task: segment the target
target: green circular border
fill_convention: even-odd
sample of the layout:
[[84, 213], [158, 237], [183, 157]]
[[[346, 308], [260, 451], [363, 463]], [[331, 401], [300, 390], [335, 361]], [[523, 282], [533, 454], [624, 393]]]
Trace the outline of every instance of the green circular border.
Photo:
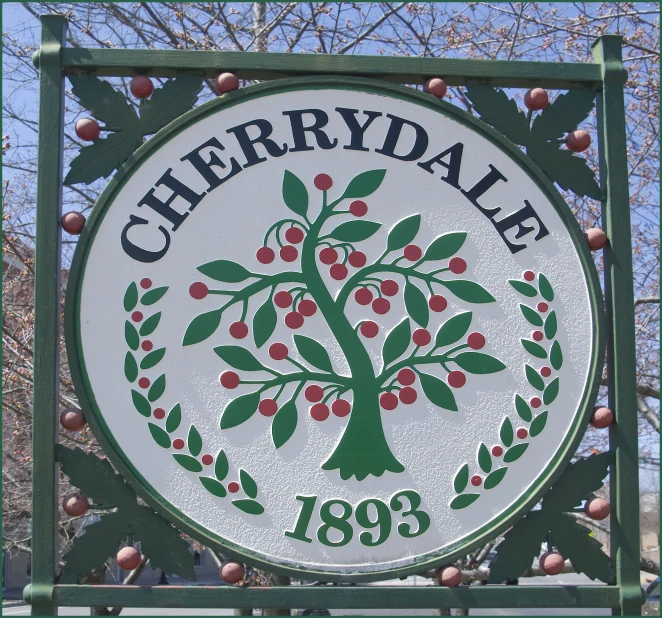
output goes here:
[[[67, 287], [65, 309], [65, 326], [66, 346], [71, 373], [79, 402], [95, 436], [113, 464], [138, 494], [153, 508], [182, 531], [212, 547], [255, 566], [284, 575], [331, 582], [366, 582], [405, 577], [455, 560], [497, 536], [533, 507], [563, 471], [574, 454], [586, 428], [599, 388], [604, 356], [603, 298], [596, 269], [584, 237], [572, 212], [548, 178], [520, 149], [491, 127], [455, 106], [413, 89], [375, 80], [352, 77], [311, 76], [275, 80], [232, 92], [195, 108], [175, 120], [140, 147], [121, 167], [110, 181], [92, 210], [76, 247]], [[531, 489], [497, 517], [443, 552], [432, 552], [414, 559], [409, 565], [372, 572], [339, 573], [309, 569], [292, 562], [279, 563], [270, 561], [261, 554], [235, 544], [211, 532], [181, 512], [154, 490], [134, 467], [117, 443], [106, 425], [97, 405], [86, 371], [80, 337], [80, 295], [87, 258], [96, 233], [116, 195], [142, 163], [183, 130], [219, 110], [240, 104], [245, 101], [290, 91], [323, 89], [358, 90], [404, 100], [434, 110], [459, 122], [485, 137], [513, 160], [548, 197], [567, 229], [581, 262], [590, 298], [592, 318], [592, 347], [589, 374], [577, 414], [563, 442], [550, 463], [533, 483]]]

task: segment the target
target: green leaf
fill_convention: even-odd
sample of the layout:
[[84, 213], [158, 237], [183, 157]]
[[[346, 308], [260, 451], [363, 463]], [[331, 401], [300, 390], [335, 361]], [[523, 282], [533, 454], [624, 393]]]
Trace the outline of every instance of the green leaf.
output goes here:
[[530, 354], [538, 358], [544, 359], [547, 358], [547, 353], [544, 348], [537, 343], [533, 341], [525, 339], [521, 339], [521, 343], [525, 350]]
[[148, 392], [147, 396], [149, 401], [153, 402], [159, 399], [163, 394], [165, 390], [166, 384], [166, 378], [165, 374], [162, 374], [154, 381]]
[[333, 374], [333, 367], [327, 350], [318, 342], [311, 338], [301, 335], [295, 334], [293, 338], [298, 351], [302, 358], [313, 366]]
[[199, 477], [200, 481], [207, 490], [214, 495], [221, 498], [225, 497], [228, 494], [223, 484], [212, 478], [208, 477]]
[[532, 422], [530, 426], [530, 436], [535, 437], [539, 435], [543, 430], [545, 426], [548, 414], [548, 412], [544, 411], [535, 417]]
[[332, 231], [328, 236], [337, 240], [344, 242], [359, 242], [365, 240], [375, 234], [381, 226], [381, 224], [369, 221], [349, 221], [341, 224]]
[[424, 261], [433, 261], [446, 259], [456, 254], [464, 244], [467, 234], [466, 232], [451, 232], [437, 237], [428, 247], [423, 257]]
[[246, 494], [251, 498], [256, 498], [258, 490], [257, 486], [254, 480], [249, 473], [242, 469], [239, 469], [240, 484]]
[[520, 443], [508, 449], [505, 453], [503, 459], [504, 463], [511, 463], [515, 461], [521, 457], [527, 449], [529, 445], [528, 443]]
[[264, 513], [264, 507], [258, 502], [254, 500], [248, 500], [244, 499], [242, 500], [233, 500], [232, 504], [241, 510], [249, 514], [258, 515]]
[[466, 371], [473, 374], [488, 374], [501, 371], [507, 367], [499, 360], [487, 354], [476, 352], [463, 352], [448, 360], [453, 360], [456, 364]]
[[250, 351], [240, 346], [226, 345], [213, 348], [214, 352], [225, 362], [233, 368], [243, 371], [255, 371], [264, 370], [264, 366], [260, 363]]
[[141, 394], [135, 390], [132, 389], [131, 392], [133, 404], [139, 413], [147, 418], [151, 417], [151, 406], [148, 400]]
[[203, 467], [200, 463], [196, 458], [189, 455], [183, 454], [173, 454], [173, 458], [184, 468], [189, 471], [196, 473], [202, 471]]
[[166, 432], [159, 426], [153, 423], [148, 423], [148, 427], [151, 434], [156, 443], [163, 448], [170, 448], [171, 444], [170, 438]]
[[509, 282], [514, 289], [521, 294], [528, 297], [532, 298], [536, 296], [538, 292], [535, 287], [527, 283], [517, 280], [509, 280]]
[[488, 447], [482, 442], [478, 451], [477, 459], [480, 467], [485, 473], [489, 473], [492, 468], [492, 459]]
[[530, 140], [529, 122], [526, 115], [518, 109], [516, 102], [508, 97], [504, 91], [495, 89], [488, 84], [470, 83], [466, 87], [466, 95], [472, 101], [475, 111], [480, 114], [481, 120], [491, 125], [498, 131], [517, 144], [526, 146]]
[[539, 286], [540, 292], [542, 296], [546, 301], [551, 302], [554, 300], [554, 293], [551, 285], [545, 275], [541, 273], [539, 276]]
[[425, 395], [433, 404], [445, 409], [452, 411], [458, 410], [454, 396], [449, 386], [437, 377], [423, 373], [419, 373], [421, 386]]
[[105, 178], [109, 176], [124, 163], [135, 150], [142, 145], [142, 136], [138, 133], [134, 133], [128, 130], [123, 130], [111, 134], [104, 138], [100, 138], [90, 145], [80, 149], [78, 156], [71, 161], [69, 170], [63, 183], [68, 186], [79, 183], [90, 184], [100, 178]]
[[554, 369], [558, 371], [561, 367], [563, 363], [563, 357], [560, 345], [556, 340], [552, 345], [550, 355], [550, 361]]
[[130, 383], [134, 382], [138, 375], [138, 367], [135, 359], [131, 352], [127, 352], [125, 356], [124, 369], [125, 376]]
[[488, 490], [493, 488], [497, 486], [504, 478], [508, 468], [507, 467], [503, 467], [497, 469], [492, 472], [486, 477], [483, 485], [484, 489]]
[[523, 398], [518, 394], [516, 394], [515, 399], [515, 407], [517, 412], [521, 419], [526, 422], [530, 422], [532, 418], [532, 414], [531, 410], [529, 406]]
[[406, 311], [414, 321], [424, 328], [427, 328], [429, 321], [429, 308], [425, 294], [414, 284], [407, 280], [404, 291], [404, 299]]
[[217, 329], [220, 323], [223, 309], [222, 308], [198, 315], [191, 321], [186, 330], [183, 340], [182, 345], [186, 346], [198, 343], [203, 341], [210, 337]]
[[271, 430], [272, 439], [274, 444], [277, 449], [284, 445], [293, 435], [297, 426], [298, 414], [294, 399], [291, 399], [278, 410], [272, 421]]
[[128, 346], [134, 351], [138, 350], [140, 341], [138, 333], [136, 329], [132, 323], [128, 319], [125, 323], [125, 340]]
[[553, 381], [548, 384], [544, 391], [543, 396], [543, 403], [546, 405], [550, 405], [555, 400], [558, 395], [559, 391], [559, 377], [556, 377]]
[[255, 275], [239, 264], [228, 260], [217, 260], [200, 266], [196, 269], [203, 274], [219, 282], [234, 283], [241, 282]]
[[603, 485], [603, 479], [607, 476], [612, 455], [609, 451], [600, 454], [580, 459], [576, 462], [567, 466], [564, 472], [549, 491], [543, 498], [542, 507], [544, 511], [555, 514], [568, 511], [579, 505], [589, 495], [599, 490]]
[[154, 350], [143, 357], [140, 364], [140, 368], [144, 370], [150, 369], [160, 362], [163, 358], [166, 352], [166, 348], [159, 348], [161, 349]]
[[541, 327], [543, 326], [543, 320], [539, 313], [534, 310], [528, 306], [521, 303], [519, 306], [522, 313], [525, 318], [528, 322], [534, 326]]
[[296, 214], [305, 217], [308, 209], [309, 201], [309, 197], [308, 192], [303, 182], [294, 174], [285, 169], [282, 186], [282, 197], [287, 207]]
[[164, 296], [168, 289], [168, 286], [163, 286], [149, 291], [144, 294], [141, 299], [141, 303], [148, 306], [154, 304]]
[[450, 508], [455, 510], [459, 510], [467, 507], [477, 500], [480, 496], [480, 494], [462, 494], [453, 499], [450, 504]]
[[226, 407], [223, 412], [220, 423], [220, 429], [228, 429], [240, 425], [252, 417], [256, 411], [260, 400], [260, 396], [256, 391], [239, 397], [231, 401]]
[[486, 290], [480, 285], [472, 281], [466, 280], [447, 280], [438, 282], [445, 287], [461, 300], [472, 303], [487, 303], [496, 302], [496, 299]]
[[124, 310], [128, 312], [133, 311], [137, 305], [138, 299], [138, 292], [137, 287], [135, 282], [132, 282], [128, 287], [125, 293], [123, 301]]
[[468, 464], [464, 464], [457, 473], [454, 479], [454, 489], [456, 493], [461, 493], [466, 487], [468, 483], [469, 477], [469, 468]]
[[217, 455], [214, 472], [218, 480], [221, 481], [225, 479], [229, 471], [229, 465], [227, 457], [223, 449]]
[[255, 314], [253, 320], [253, 334], [256, 347], [259, 348], [266, 343], [273, 333], [277, 324], [277, 315], [271, 295], [258, 309]]
[[377, 190], [381, 184], [386, 174], [386, 169], [376, 169], [359, 174], [351, 180], [341, 199], [346, 199], [361, 198], [369, 196]]
[[198, 431], [193, 424], [191, 425], [189, 431], [187, 439], [187, 446], [189, 451], [193, 456], [197, 457], [200, 453], [202, 449], [203, 442], [201, 437]]
[[557, 330], [557, 319], [555, 311], [551, 311], [545, 321], [544, 330], [546, 338], [549, 340], [553, 339], [555, 337]]
[[182, 417], [181, 412], [181, 407], [179, 403], [176, 403], [173, 407], [168, 414], [166, 421], [166, 431], [169, 433], [176, 431], [180, 425]]
[[509, 418], [507, 416], [503, 421], [500, 430], [500, 438], [502, 442], [506, 448], [510, 447], [513, 441], [514, 437], [514, 432], [512, 424]]
[[531, 135], [534, 140], [541, 141], [553, 140], [563, 137], [565, 133], [575, 130], [579, 124], [587, 118], [594, 106], [596, 91], [587, 88], [573, 89], [565, 94], [561, 94], [535, 118], [531, 130]]
[[409, 319], [407, 317], [389, 332], [384, 342], [382, 352], [383, 362], [385, 367], [403, 354], [408, 348], [411, 338], [411, 328]]
[[527, 364], [525, 364], [525, 371], [527, 379], [530, 385], [536, 390], [543, 391], [545, 387], [545, 384], [543, 379], [538, 372], [534, 368]]
[[151, 334], [157, 327], [160, 321], [161, 315], [161, 311], [156, 313], [145, 320], [142, 324], [140, 328], [140, 336], [147, 336]]
[[142, 133], [146, 135], [155, 133], [194, 107], [203, 86], [203, 78], [196, 76], [189, 76], [185, 75], [169, 80], [154, 91], [150, 98], [141, 101], [140, 110], [140, 116], [142, 127]]
[[435, 346], [440, 347], [448, 346], [455, 343], [464, 337], [470, 327], [472, 319], [472, 312], [462, 312], [452, 317], [441, 325], [436, 335]]
[[104, 123], [106, 129], [116, 131], [123, 130], [129, 132], [139, 132], [138, 129], [140, 121], [133, 107], [122, 93], [114, 89], [109, 82], [90, 75], [67, 75], [72, 85], [72, 92], [79, 100], [82, 106], [88, 110], [98, 120]]
[[414, 240], [420, 228], [421, 216], [417, 214], [408, 217], [398, 222], [389, 232], [387, 240], [387, 251], [396, 251], [403, 248]]

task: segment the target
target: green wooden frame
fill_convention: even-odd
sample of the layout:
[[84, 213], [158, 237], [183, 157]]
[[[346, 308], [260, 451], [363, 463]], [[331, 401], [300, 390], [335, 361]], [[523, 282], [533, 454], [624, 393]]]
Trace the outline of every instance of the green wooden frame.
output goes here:
[[[139, 607], [285, 607], [372, 608], [491, 607], [610, 607], [615, 614], [639, 615], [642, 601], [639, 576], [638, 472], [633, 290], [623, 88], [626, 78], [621, 55], [622, 37], [605, 34], [594, 42], [594, 64], [488, 61], [447, 59], [177, 51], [65, 49], [66, 20], [63, 16], [42, 16], [42, 42], [34, 60], [40, 71], [39, 151], [38, 155], [33, 432], [33, 476], [32, 583], [25, 590], [25, 599], [32, 604], [32, 615], [56, 615], [58, 606], [118, 605]], [[212, 77], [221, 70], [232, 71], [245, 80], [314, 75], [371, 77], [397, 83], [418, 84], [433, 76], [443, 76], [450, 86], [478, 79], [500, 87], [543, 87], [558, 89], [589, 86], [598, 90], [600, 178], [603, 195], [603, 221], [610, 243], [605, 249], [605, 265], [609, 386], [609, 403], [617, 419], [610, 431], [610, 448], [616, 455], [611, 477], [612, 529], [611, 552], [617, 569], [615, 586], [531, 586], [516, 588], [499, 586], [413, 589], [406, 587], [381, 588], [293, 587], [262, 589], [219, 587], [160, 587], [56, 585], [57, 544], [57, 469], [54, 449], [57, 442], [59, 363], [60, 233], [65, 75], [83, 73], [104, 76], [132, 76], [145, 73], [160, 77], [190, 74]]]

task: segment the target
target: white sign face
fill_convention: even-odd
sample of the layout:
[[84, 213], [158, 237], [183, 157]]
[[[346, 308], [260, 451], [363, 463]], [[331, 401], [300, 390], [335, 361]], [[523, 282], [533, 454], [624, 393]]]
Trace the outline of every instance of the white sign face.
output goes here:
[[514, 146], [452, 106], [407, 89], [359, 80], [344, 84], [312, 79], [256, 87], [200, 107], [148, 142], [133, 168], [121, 172], [97, 205], [78, 248], [68, 305], [77, 326], [68, 334], [70, 361], [78, 363], [77, 390], [95, 429], [143, 497], [183, 529], [254, 564], [267, 564], [282, 572], [327, 573], [329, 578], [380, 579], [441, 564], [507, 528], [548, 486], [580, 438], [595, 391], [599, 350], [595, 274], [571, 213], [553, 189]]

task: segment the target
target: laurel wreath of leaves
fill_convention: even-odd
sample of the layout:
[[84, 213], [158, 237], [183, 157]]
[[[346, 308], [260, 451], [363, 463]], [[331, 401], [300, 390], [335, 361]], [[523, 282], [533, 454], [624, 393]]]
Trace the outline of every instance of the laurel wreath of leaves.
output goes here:
[[[529, 324], [540, 329], [549, 347], [544, 346], [532, 339], [521, 339], [521, 346], [534, 358], [550, 362], [551, 368], [547, 380], [531, 364], [525, 364], [525, 372], [528, 383], [537, 395], [528, 402], [520, 395], [516, 393], [514, 405], [521, 427], [515, 429], [509, 416], [503, 419], [499, 434], [501, 456], [493, 454], [484, 442], [479, 445], [477, 453], [477, 461], [480, 471], [487, 476], [480, 479], [484, 490], [491, 490], [500, 484], [508, 470], [508, 466], [500, 465], [495, 460], [501, 459], [504, 464], [512, 464], [523, 456], [531, 442], [525, 438], [534, 438], [541, 434], [545, 427], [550, 410], [546, 409], [534, 416], [530, 403], [534, 398], [538, 407], [542, 405], [546, 408], [552, 404], [558, 396], [560, 387], [560, 378], [553, 373], [559, 371], [563, 363], [563, 354], [557, 337], [558, 323], [556, 313], [550, 305], [554, 298], [554, 292], [549, 280], [540, 272], [537, 277], [537, 286], [523, 280], [509, 280], [510, 285], [521, 295], [532, 300], [542, 297], [546, 309], [542, 311], [521, 302], [519, 306], [522, 314]], [[458, 510], [468, 507], [479, 499], [482, 493], [466, 492], [470, 479], [470, 464], [465, 462], [456, 474], [453, 481], [455, 491], [458, 495], [449, 503], [452, 509]], [[524, 430], [521, 439], [516, 433]]]
[[[191, 424], [184, 444], [188, 453], [173, 453], [173, 457], [179, 465], [190, 472], [199, 473], [203, 471], [204, 467], [213, 465], [214, 476], [198, 476], [200, 482], [208, 492], [221, 499], [227, 496], [228, 490], [224, 483], [230, 471], [230, 466], [226, 453], [222, 450], [209, 462], [202, 463], [199, 458], [203, 448], [203, 440], [195, 425]], [[141, 339], [149, 336], [155, 331], [161, 321], [161, 311], [140, 320], [141, 324], [137, 329], [131, 318], [125, 321], [125, 341], [129, 348], [125, 355], [124, 374], [130, 384], [135, 384], [141, 371], [153, 369], [164, 359], [166, 348], [151, 349], [138, 361], [135, 354], [141, 349]], [[163, 423], [148, 421], [148, 428], [153, 439], [161, 448], [172, 449], [175, 441], [170, 436], [180, 428], [182, 421], [182, 409], [178, 402], [162, 418]], [[143, 417], [156, 419], [152, 407], [164, 394], [166, 387], [166, 374], [162, 373], [150, 384], [146, 396], [134, 388], [130, 389], [134, 407]], [[264, 513], [264, 506], [257, 500], [258, 488], [256, 482], [246, 470], [239, 468], [238, 473], [238, 483], [248, 498], [231, 500], [234, 506], [245, 513], [257, 515]], [[130, 314], [135, 311], [139, 304], [144, 308], [155, 304], [169, 291], [167, 286], [154, 288], [140, 295], [136, 282], [131, 282], [124, 295], [123, 303], [125, 311]]]

